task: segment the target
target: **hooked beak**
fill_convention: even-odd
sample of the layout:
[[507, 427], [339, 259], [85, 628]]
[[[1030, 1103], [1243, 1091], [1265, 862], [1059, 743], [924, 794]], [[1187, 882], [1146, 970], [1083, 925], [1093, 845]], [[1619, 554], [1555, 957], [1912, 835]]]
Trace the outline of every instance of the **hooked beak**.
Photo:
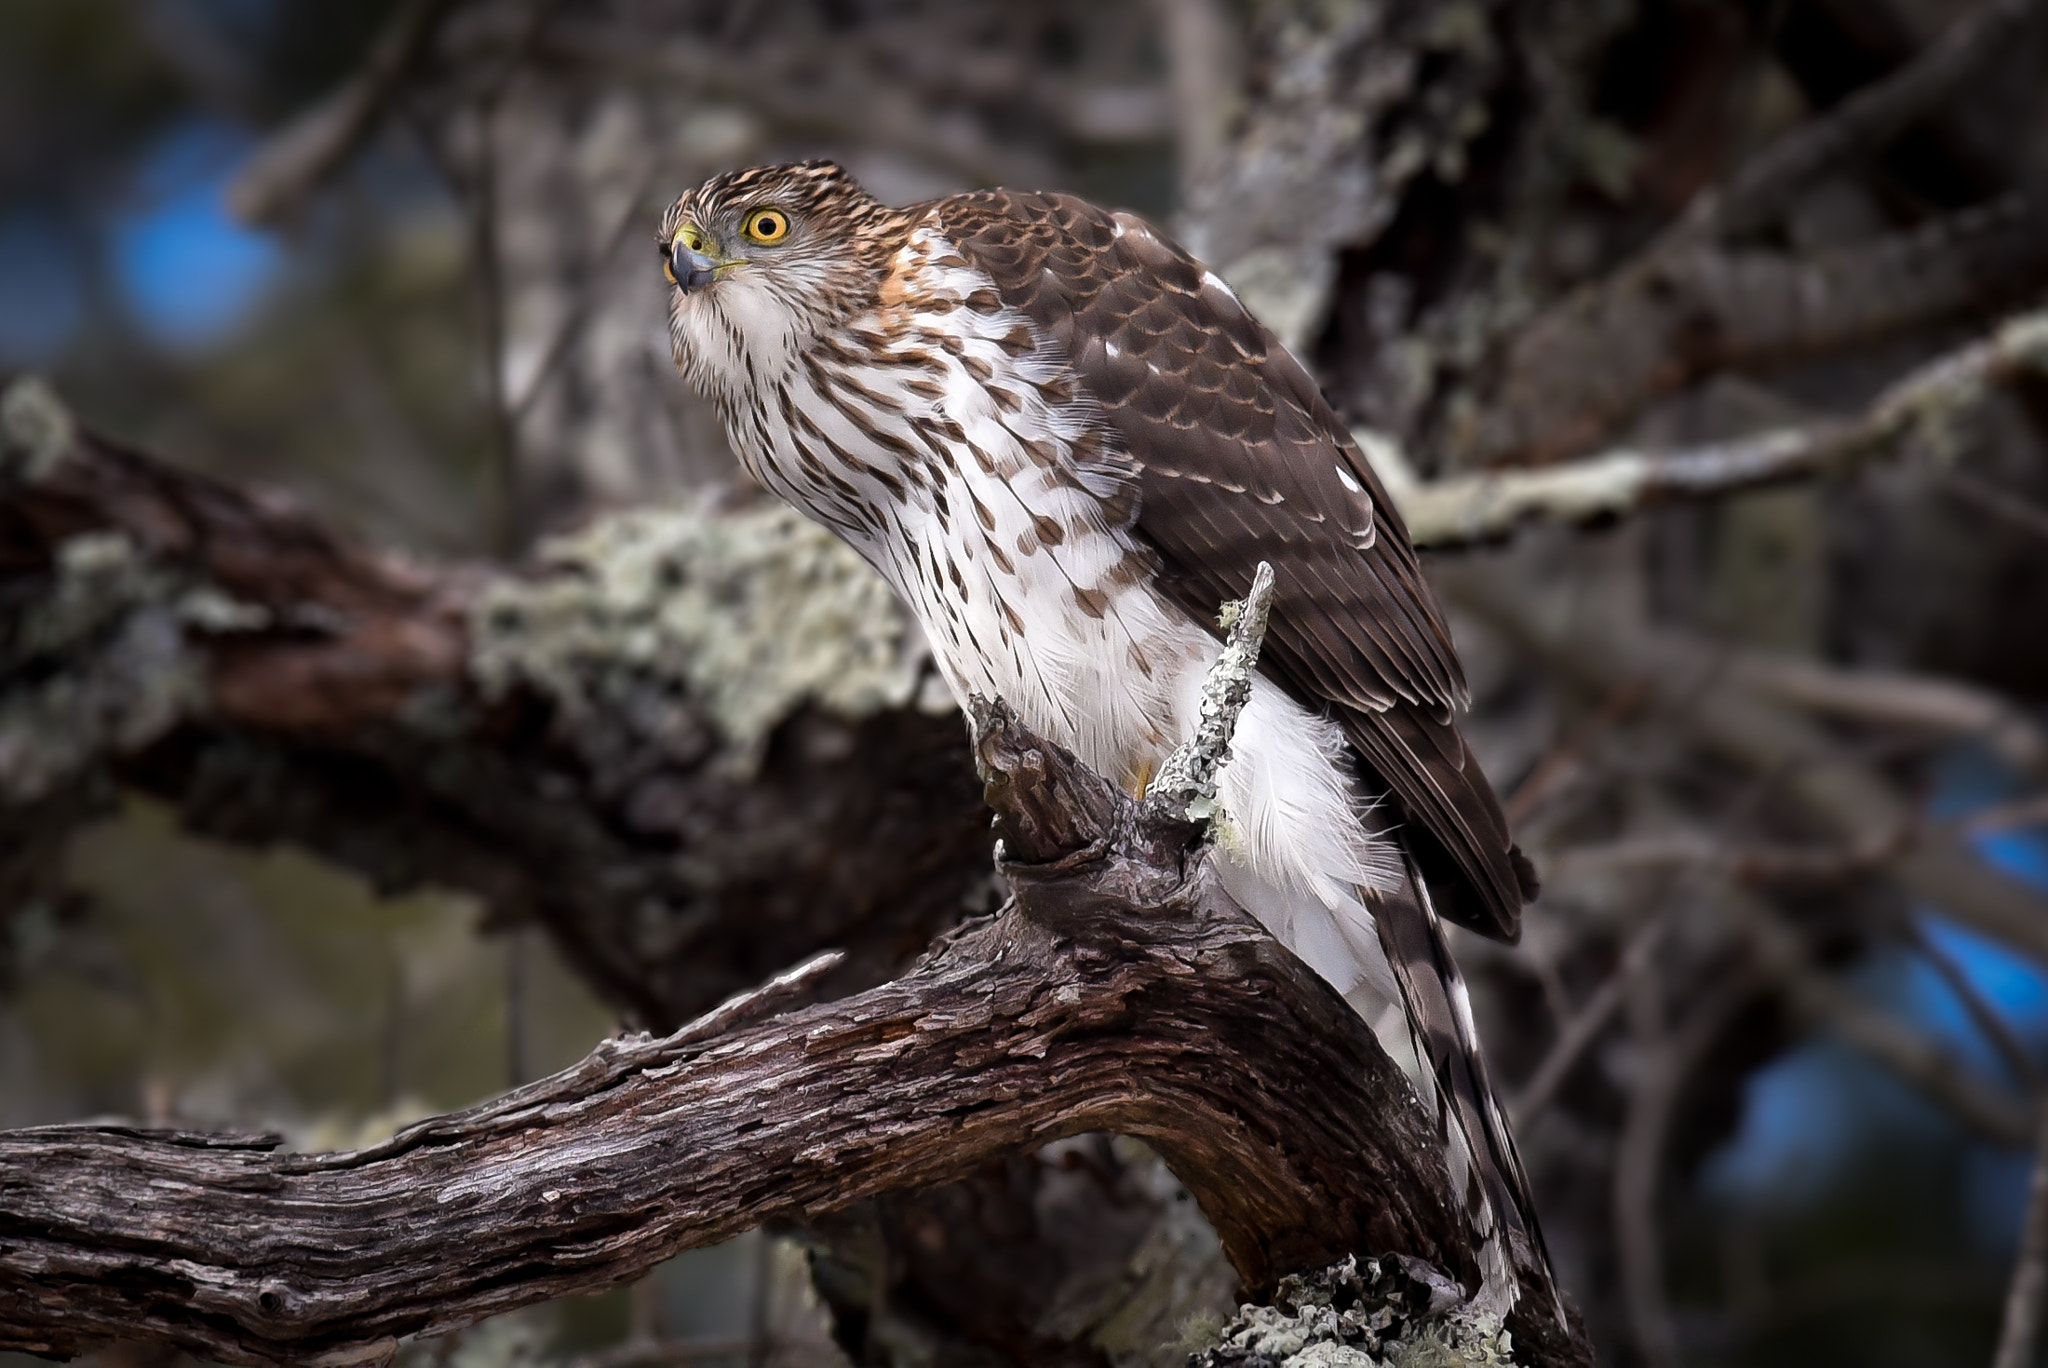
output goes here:
[[667, 257], [667, 269], [670, 279], [685, 292], [701, 287], [714, 279], [719, 268], [724, 264], [689, 247], [679, 239]]

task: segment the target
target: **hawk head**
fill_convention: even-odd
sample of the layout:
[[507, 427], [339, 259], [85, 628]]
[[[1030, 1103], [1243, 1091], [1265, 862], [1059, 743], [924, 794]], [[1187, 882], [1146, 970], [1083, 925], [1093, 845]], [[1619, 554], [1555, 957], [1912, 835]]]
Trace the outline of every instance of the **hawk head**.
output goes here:
[[756, 375], [780, 368], [812, 338], [875, 303], [890, 258], [904, 236], [903, 215], [880, 204], [835, 162], [809, 161], [722, 173], [677, 199], [664, 216], [659, 246], [669, 290], [670, 333], [677, 366], [701, 389], [728, 396], [753, 361]]

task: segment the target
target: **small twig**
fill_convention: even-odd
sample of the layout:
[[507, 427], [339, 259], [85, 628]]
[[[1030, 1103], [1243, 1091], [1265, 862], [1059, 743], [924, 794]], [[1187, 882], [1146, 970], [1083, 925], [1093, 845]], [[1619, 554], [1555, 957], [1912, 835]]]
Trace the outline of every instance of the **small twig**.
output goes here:
[[1416, 544], [1443, 548], [1503, 538], [1530, 517], [1580, 524], [1623, 515], [1660, 502], [1718, 496], [1770, 484], [1819, 475], [1886, 448], [1916, 428], [1978, 403], [1987, 385], [2048, 363], [2048, 310], [2013, 317], [1985, 337], [1914, 370], [1889, 387], [1858, 418], [1771, 429], [1734, 440], [1667, 452], [1621, 449], [1567, 464], [1419, 481], [1400, 453], [1378, 434], [1353, 432], [1396, 502]]
[[1889, 1070], [1966, 1123], [2003, 1144], [2023, 1144], [2032, 1133], [2032, 1123], [2024, 1108], [1984, 1082], [1947, 1050], [1866, 1003], [1831, 978], [1813, 969], [1797, 936], [1764, 903], [1738, 892], [1732, 899], [1737, 922], [1749, 944], [1752, 961], [1777, 984], [1796, 1014], [1825, 1029]]
[[1180, 179], [1183, 188], [1201, 184], [1214, 175], [1224, 158], [1230, 116], [1238, 87], [1237, 58], [1244, 41], [1236, 32], [1231, 9], [1217, 0], [1152, 0], [1151, 8], [1157, 20], [1169, 71]]
[[1946, 491], [1977, 508], [2039, 537], [2048, 538], [2048, 510], [2016, 494], [1959, 469], [1950, 468], [1942, 472], [1942, 484]]
[[508, 558], [517, 551], [521, 534], [522, 510], [520, 506], [516, 425], [506, 399], [506, 324], [497, 221], [496, 139], [493, 130], [496, 114], [495, 101], [478, 106], [478, 151], [471, 181], [471, 225], [485, 376], [485, 394], [497, 487], [494, 550]]
[[2004, 1018], [1991, 1006], [1968, 973], [1928, 934], [1916, 915], [1898, 917], [1899, 931], [1918, 955], [1925, 959], [1964, 1008], [1978, 1031], [1998, 1054], [2014, 1081], [2032, 1093], [2039, 1093], [2043, 1082], [2039, 1068]]
[[368, 139], [414, 65], [427, 50], [454, 0], [408, 0], [390, 21], [362, 70], [263, 144], [244, 165], [226, 192], [231, 211], [246, 224], [265, 225], [292, 217], [312, 192], [331, 177]]
[[2021, 1242], [2006, 1296], [2001, 1332], [1992, 1368], [2028, 1368], [2033, 1363], [2043, 1315], [2044, 1298], [2048, 1298], [2048, 1107], [2040, 1107], [2036, 1123], [2035, 1151]]
[[1613, 970], [1563, 1028], [1553, 1046], [1523, 1089], [1512, 1100], [1508, 1107], [1518, 1129], [1526, 1128], [1547, 1108], [1587, 1048], [1598, 1037], [1622, 1005], [1627, 988], [1636, 975], [1651, 962], [1671, 921], [1667, 910], [1658, 912], [1634, 933]]
[[1224, 604], [1221, 620], [1228, 634], [1223, 649], [1205, 679], [1196, 731], [1167, 757], [1150, 789], [1146, 805], [1149, 812], [1165, 819], [1204, 821], [1217, 814], [1217, 776], [1229, 758], [1231, 740], [1241, 711], [1251, 697], [1253, 677], [1267, 628], [1275, 582], [1270, 563], [1260, 561], [1245, 599]]
[[506, 373], [508, 333], [498, 220], [498, 152], [495, 124], [500, 107], [560, 0], [529, 0], [511, 44], [476, 96], [477, 152], [468, 190], [486, 377], [485, 390], [498, 486], [494, 545], [500, 557], [514, 557], [527, 532], [521, 498], [517, 416], [508, 399]]
[[1959, 681], [1870, 668], [1847, 669], [1814, 661], [1756, 652], [1737, 652], [1727, 658], [1727, 678], [1767, 696], [1821, 714], [1868, 724], [1922, 728], [1946, 735], [1979, 738], [2010, 766], [2026, 772], [2048, 771], [2048, 734], [2020, 708], [1992, 691]]
[[1672, 240], [1726, 237], [1759, 225], [1830, 172], [1870, 155], [1955, 91], [1974, 73], [2008, 47], [2032, 16], [2032, 0], [1991, 0], [1950, 26], [1918, 56], [1884, 78], [1856, 92], [1838, 106], [1799, 125], [1755, 156], [1726, 182], [1698, 196], [1671, 233]]
[[1598, 708], [1548, 751], [1526, 778], [1521, 781], [1503, 802], [1503, 814], [1511, 830], [1517, 828], [1546, 796], [1559, 775], [1572, 767], [1603, 731], [1624, 717], [1643, 701], [1646, 691], [1640, 683], [1631, 681], [1609, 692]]
[[2048, 825], [2048, 795], [2040, 795], [1982, 809], [1957, 822], [1954, 829], [1966, 836], [1989, 835], [2033, 826]]
[[1631, 838], [1570, 848], [1551, 856], [1550, 865], [1554, 871], [1620, 870], [1688, 865], [1703, 872], [1720, 872], [1749, 884], [1809, 883], [1848, 879], [1882, 867], [1903, 851], [1916, 829], [1910, 822], [1893, 831], [1873, 833], [1849, 844], [1801, 846], [1731, 842], [1693, 834]]
[[[1643, 1357], [1656, 1368], [1675, 1368], [1679, 1361], [1677, 1338], [1664, 1285], [1663, 1243], [1656, 1211], [1659, 1181], [1672, 1120], [1691, 1074], [1755, 990], [1746, 980], [1723, 984], [1693, 1010], [1680, 1032], [1670, 1036], [1652, 1026], [1652, 1036], [1641, 1041], [1616, 1159], [1614, 1178], [1614, 1214], [1624, 1296], [1631, 1328]], [[1652, 978], [1637, 977], [1635, 988], [1658, 997]]]
[[[542, 394], [593, 311], [598, 286], [595, 276], [580, 289], [518, 393], [509, 398], [510, 417], [515, 424], [524, 419]], [[636, 226], [645, 227], [645, 200], [659, 177], [668, 171], [663, 158], [651, 153], [646, 169], [634, 186], [623, 209], [597, 249], [592, 263], [596, 269], [608, 265]]]

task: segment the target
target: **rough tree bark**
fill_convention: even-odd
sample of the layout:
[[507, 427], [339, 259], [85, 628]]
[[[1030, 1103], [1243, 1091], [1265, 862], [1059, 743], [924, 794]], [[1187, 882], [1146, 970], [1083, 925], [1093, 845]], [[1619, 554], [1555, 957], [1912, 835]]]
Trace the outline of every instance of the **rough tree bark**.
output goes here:
[[[998, 706], [979, 719], [977, 746], [1015, 899], [1002, 915], [943, 940], [909, 976], [839, 1001], [754, 1021], [833, 966], [819, 961], [668, 1036], [609, 1041], [579, 1066], [467, 1112], [422, 1123], [367, 1151], [324, 1155], [279, 1154], [270, 1140], [69, 1125], [0, 1134], [0, 1347], [69, 1355], [113, 1339], [152, 1339], [229, 1362], [375, 1363], [389, 1359], [402, 1335], [443, 1331], [542, 1298], [618, 1285], [681, 1249], [729, 1237], [766, 1220], [828, 1212], [875, 1193], [956, 1179], [990, 1158], [1085, 1130], [1112, 1130], [1150, 1142], [1194, 1191], [1250, 1286], [1354, 1252], [1407, 1255], [1474, 1282], [1477, 1269], [1426, 1113], [1355, 1013], [1222, 894], [1188, 824], [1154, 819], [1065, 753], [1028, 735]], [[1553, 1322], [1539, 1279], [1524, 1275], [1529, 1292], [1509, 1326], [1531, 1363], [1588, 1361], [1585, 1345]]]

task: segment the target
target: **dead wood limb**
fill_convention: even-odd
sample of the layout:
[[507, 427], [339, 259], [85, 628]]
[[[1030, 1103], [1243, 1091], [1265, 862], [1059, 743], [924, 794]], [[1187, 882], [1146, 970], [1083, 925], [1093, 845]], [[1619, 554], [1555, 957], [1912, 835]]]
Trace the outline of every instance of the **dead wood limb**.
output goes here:
[[[448, 1118], [400, 1147], [338, 1161], [89, 1129], [6, 1138], [0, 1229], [0, 1279], [10, 1342], [56, 1346], [148, 1331], [219, 1358], [377, 1354], [382, 1340], [568, 1290], [607, 1286], [677, 1248], [778, 1216], [809, 1219], [842, 1199], [944, 1179], [1049, 1136], [1102, 1127], [1150, 1137], [1209, 1199], [1233, 1255], [1255, 1280], [1347, 1251], [1404, 1248], [1466, 1273], [1432, 1146], [1400, 1148], [1424, 1133], [1353, 1014], [1240, 915], [1209, 907], [1210, 888], [1171, 843], [1147, 876], [1122, 850], [1139, 826], [1119, 793], [1069, 774], [1053, 802], [1047, 750], [1006, 751], [981, 747], [1011, 858], [1018, 908], [949, 942], [909, 978], [792, 1019], [723, 1023], [718, 1043], [649, 1045], [648, 1071], [601, 1052], [542, 1107]], [[78, 431], [54, 399], [10, 392], [0, 446], [0, 647], [34, 663], [0, 688], [0, 721], [12, 727], [45, 701], [15, 692], [39, 678], [84, 679], [136, 621], [152, 623], [166, 663], [197, 682], [150, 731], [80, 734], [41, 800], [0, 809], [10, 828], [109, 779], [166, 795], [194, 825], [241, 841], [295, 840], [398, 885], [429, 877], [539, 915], [591, 978], [662, 1023], [769, 955], [798, 959], [829, 935], [853, 953], [785, 990], [790, 999], [871, 984], [960, 914], [962, 875], [987, 881], [987, 828], [956, 719], [901, 706], [844, 722], [810, 708], [779, 725], [753, 775], [720, 775], [699, 699], [617, 685], [570, 652], [568, 694], [476, 684], [478, 613], [511, 578], [481, 567], [427, 567], [353, 548], [289, 506], [146, 460]], [[1152, 1010], [1214, 967], [1232, 978], [1256, 1020]], [[801, 1167], [798, 1178], [702, 1196], [718, 1164], [767, 1157]], [[1584, 1348], [1545, 1322], [1514, 1330], [1532, 1362], [1581, 1362]], [[473, 1205], [431, 1199], [449, 1181], [503, 1169], [507, 1185]], [[135, 580], [78, 580], [81, 544], [137, 572]], [[917, 1070], [965, 1065], [953, 1094], [917, 1083]], [[1301, 1088], [1338, 1113], [1304, 1121], [1283, 1100]], [[696, 1131], [678, 1130], [680, 1095], [711, 1101]], [[68, 635], [48, 610], [59, 600], [92, 605]], [[657, 1173], [681, 1135], [697, 1167]], [[813, 904], [798, 927], [774, 918], [792, 896]], [[763, 1098], [788, 1108], [779, 1130], [761, 1123]], [[563, 701], [581, 689], [607, 705], [583, 714]], [[112, 1247], [85, 1237], [96, 1219], [121, 1236]], [[90, 1210], [94, 1190], [122, 1193], [111, 1211]], [[819, 1146], [833, 1125], [854, 1150]], [[407, 1262], [433, 1233], [453, 1241]], [[318, 1204], [345, 1193], [354, 1216]], [[790, 865], [799, 830], [810, 861]]]
[[1560, 621], [1555, 611], [1482, 567], [1439, 561], [1433, 577], [1440, 591], [1567, 678], [1600, 696], [1638, 680], [1673, 723], [1704, 748], [1754, 773], [1783, 773], [1783, 790], [1816, 825], [1854, 851], [1903, 831], [1916, 833], [1884, 867], [1909, 897], [2040, 959], [2048, 960], [2048, 900], [1990, 866], [1954, 832], [1920, 828], [1913, 807], [1884, 776], [1850, 755], [1821, 728], [1774, 700], [1740, 685], [1727, 668], [1731, 652], [1682, 632], [1607, 621]]
[[1881, 1065], [1966, 1124], [2000, 1144], [2022, 1145], [2034, 1134], [2028, 1109], [1991, 1085], [1944, 1047], [1872, 1006], [1812, 964], [1796, 933], [1760, 902], [1739, 892], [1732, 894], [1734, 910], [1754, 965], [1780, 992], [1796, 1014]]
[[1506, 469], [1421, 482], [1396, 447], [1368, 432], [1355, 434], [1399, 505], [1415, 543], [1441, 549], [1502, 538], [1526, 521], [1544, 519], [1578, 524], [1624, 516], [1662, 502], [1719, 496], [1771, 484], [1830, 474], [1888, 449], [1920, 427], [1941, 425], [1980, 403], [1988, 387], [2048, 365], [2048, 312], [2035, 311], [2014, 317], [1983, 338], [1916, 368], [1884, 391], [1856, 418], [1771, 429], [1733, 440], [1673, 451], [1620, 450], [1538, 469]]
[[1520, 329], [1506, 348], [1484, 418], [1456, 459], [1460, 467], [1550, 465], [1593, 448], [1654, 400], [1718, 369], [1762, 365], [1862, 344], [1960, 313], [2006, 307], [2048, 276], [2048, 199], [2011, 196], [1880, 238], [1804, 255], [1687, 241], [1647, 252], [1558, 300]]
[[1527, 1128], [1550, 1104], [1573, 1069], [1621, 1007], [1632, 980], [1653, 962], [1672, 920], [1668, 903], [1633, 932], [1612, 972], [1564, 1024], [1547, 1054], [1508, 1106], [1518, 1128]]
[[978, 746], [1017, 898], [1007, 913], [948, 940], [906, 977], [832, 1004], [750, 1021], [782, 995], [734, 1004], [670, 1037], [609, 1041], [580, 1065], [473, 1110], [424, 1122], [367, 1151], [320, 1155], [277, 1154], [271, 1141], [73, 1125], [0, 1134], [0, 1346], [69, 1355], [114, 1338], [156, 1340], [228, 1362], [379, 1363], [404, 1335], [435, 1332], [542, 1298], [615, 1286], [680, 1249], [729, 1237], [764, 1220], [824, 1212], [879, 1192], [952, 1180], [992, 1157], [1089, 1129], [1145, 1138], [1192, 1188], [1251, 1286], [1357, 1249], [1406, 1253], [1471, 1279], [1477, 1272], [1429, 1125], [1402, 1077], [1341, 999], [1231, 904], [1186, 844], [1190, 828], [1148, 826], [1129, 799], [995, 708], [981, 719]]
[[1917, 120], [1931, 112], [2022, 34], [2037, 9], [2031, 0], [1989, 0], [1949, 26], [1933, 43], [1898, 69], [1796, 127], [1757, 154], [1724, 183], [1699, 196], [1680, 219], [1674, 233], [1689, 238], [1725, 237], [1762, 225], [1798, 195], [1829, 174], [1873, 154]]
[[[479, 565], [421, 563], [352, 545], [285, 500], [225, 485], [82, 433], [48, 391], [27, 383], [8, 390], [0, 438], [0, 887], [30, 876], [16, 861], [61, 846], [61, 827], [88, 821], [117, 787], [140, 790], [174, 805], [188, 828], [242, 845], [296, 842], [394, 891], [430, 883], [477, 893], [500, 921], [538, 920], [587, 979], [646, 1026], [666, 1030], [778, 968], [833, 945], [848, 953], [826, 990], [843, 994], [887, 979], [968, 908], [988, 906], [987, 826], [958, 719], [882, 697], [842, 709], [800, 701], [764, 720], [744, 765], [707, 697], [631, 654], [626, 642], [650, 629], [659, 574], [686, 571], [692, 536], [729, 555], [752, 523], [680, 510], [636, 539], [593, 531], [583, 560], [518, 573]], [[516, 633], [530, 666], [484, 690], [485, 643]], [[588, 584], [603, 555], [637, 566], [646, 592]], [[709, 623], [731, 645], [745, 624]], [[524, 618], [498, 631], [482, 614]]]
[[425, 53], [455, 0], [409, 0], [390, 20], [362, 69], [309, 109], [300, 114], [258, 148], [236, 176], [228, 191], [229, 208], [246, 224], [266, 225], [295, 217], [310, 194], [342, 167], [372, 134], [398, 92], [405, 77]]

